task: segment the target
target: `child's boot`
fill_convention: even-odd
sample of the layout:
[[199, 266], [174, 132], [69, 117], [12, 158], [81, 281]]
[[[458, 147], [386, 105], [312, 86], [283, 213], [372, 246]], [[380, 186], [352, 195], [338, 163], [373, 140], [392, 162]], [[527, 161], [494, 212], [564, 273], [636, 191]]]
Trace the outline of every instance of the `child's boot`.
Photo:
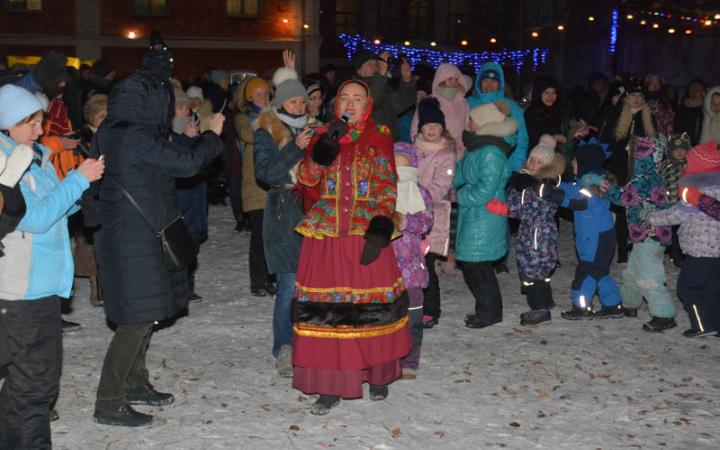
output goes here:
[[650, 321], [646, 323], [642, 326], [643, 331], [652, 332], [661, 332], [667, 329], [675, 328], [677, 324], [674, 318], [667, 318], [653, 317]]
[[589, 307], [583, 308], [573, 304], [572, 310], [568, 311], [564, 311], [560, 314], [564, 319], [571, 320], [592, 320], [593, 318], [592, 309]]
[[541, 309], [539, 310], [533, 310], [525, 312], [520, 315], [520, 326], [534, 327], [543, 325], [551, 323], [551, 312], [547, 309]]
[[620, 304], [606, 307], [604, 304], [600, 310], [594, 312], [594, 317], [599, 319], [614, 318], [623, 318], [625, 315], [622, 305]]

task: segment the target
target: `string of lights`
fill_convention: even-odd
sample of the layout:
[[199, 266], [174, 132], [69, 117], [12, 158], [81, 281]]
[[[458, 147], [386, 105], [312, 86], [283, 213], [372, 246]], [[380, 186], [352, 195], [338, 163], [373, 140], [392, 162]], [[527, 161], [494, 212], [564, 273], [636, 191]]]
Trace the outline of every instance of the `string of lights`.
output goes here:
[[363, 49], [378, 53], [388, 50], [394, 58], [404, 55], [413, 67], [421, 62], [426, 62], [436, 68], [443, 63], [450, 63], [456, 65], [470, 64], [477, 72], [484, 63], [491, 61], [496, 61], [502, 64], [512, 65], [519, 74], [527, 63], [531, 63], [533, 72], [549, 58], [549, 48], [535, 48], [520, 50], [507, 50], [471, 52], [457, 50], [453, 51], [447, 51], [431, 48], [413, 47], [410, 41], [406, 41], [402, 44], [384, 43], [377, 39], [370, 40], [360, 35], [350, 35], [341, 33], [338, 37], [343, 44], [347, 52], [347, 58], [351, 59], [356, 52]]

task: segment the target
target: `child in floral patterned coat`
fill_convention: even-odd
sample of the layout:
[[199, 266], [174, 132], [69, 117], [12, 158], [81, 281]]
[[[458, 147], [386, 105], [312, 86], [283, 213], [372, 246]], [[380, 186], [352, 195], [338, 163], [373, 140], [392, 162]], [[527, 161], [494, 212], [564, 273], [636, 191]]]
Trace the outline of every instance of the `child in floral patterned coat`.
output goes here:
[[643, 325], [643, 330], [650, 332], [659, 332], [677, 326], [675, 319], [675, 306], [665, 285], [666, 277], [663, 262], [664, 249], [671, 244], [671, 229], [667, 226], [652, 226], [649, 220], [650, 215], [657, 210], [666, 209], [668, 205], [667, 195], [656, 166], [656, 161], [662, 153], [662, 141], [657, 138], [635, 138], [629, 145], [628, 183], [623, 187], [612, 186], [609, 192], [611, 201], [615, 204], [626, 208], [630, 241], [633, 245], [620, 289], [623, 300], [623, 309], [627, 317], [635, 317], [644, 297], [647, 302], [652, 320]]
[[508, 197], [509, 217], [521, 220], [517, 235], [516, 258], [522, 285], [522, 290], [526, 297], [531, 310], [520, 314], [521, 326], [535, 326], [550, 322], [551, 318], [550, 310], [554, 305], [550, 283], [550, 278], [557, 265], [558, 259], [558, 230], [554, 217], [559, 205], [539, 196], [536, 186], [547, 179], [557, 184], [560, 176], [564, 171], [565, 161], [563, 155], [555, 152], [556, 142], [551, 135], [542, 135], [538, 144], [531, 152], [524, 168], [518, 173], [513, 174], [508, 184], [509, 193]]
[[401, 271], [409, 300], [408, 317], [413, 343], [411, 353], [401, 360], [402, 372], [402, 379], [409, 380], [415, 379], [419, 364], [423, 331], [423, 289], [427, 287], [429, 279], [428, 269], [425, 264], [425, 253], [421, 245], [423, 238], [430, 230], [433, 223], [432, 198], [428, 190], [420, 185], [417, 166], [418, 160], [417, 153], [411, 144], [399, 142], [394, 144], [395, 159], [398, 176], [398, 191], [396, 203], [396, 213], [402, 217], [400, 230], [404, 236], [393, 241], [392, 245], [400, 272]]

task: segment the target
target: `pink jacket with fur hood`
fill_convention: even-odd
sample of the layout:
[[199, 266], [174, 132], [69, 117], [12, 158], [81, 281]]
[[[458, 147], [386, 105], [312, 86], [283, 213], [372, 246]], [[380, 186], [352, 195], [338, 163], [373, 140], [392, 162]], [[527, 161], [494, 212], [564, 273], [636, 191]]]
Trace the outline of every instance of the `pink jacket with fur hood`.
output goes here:
[[[455, 141], [457, 156], [458, 160], [462, 158], [464, 151], [462, 136], [467, 124], [469, 116], [469, 110], [468, 105], [465, 99], [465, 94], [468, 90], [464, 76], [456, 66], [451, 64], [443, 64], [438, 67], [435, 73], [432, 86], [432, 96], [438, 100], [441, 110], [445, 116], [446, 128]], [[464, 89], [462, 92], [458, 92], [453, 100], [448, 100], [439, 94], [438, 90], [440, 83], [451, 78], [457, 78]], [[418, 112], [416, 110], [411, 123], [411, 137], [413, 141], [418, 133]]]
[[428, 190], [433, 202], [433, 213], [434, 217], [432, 229], [428, 235], [430, 242], [430, 252], [443, 256], [447, 256], [449, 241], [451, 203], [449, 197], [450, 188], [455, 175], [456, 155], [453, 147], [444, 139], [437, 143], [429, 143], [424, 141], [422, 135], [418, 135], [415, 141], [415, 147], [418, 159], [419, 184]]

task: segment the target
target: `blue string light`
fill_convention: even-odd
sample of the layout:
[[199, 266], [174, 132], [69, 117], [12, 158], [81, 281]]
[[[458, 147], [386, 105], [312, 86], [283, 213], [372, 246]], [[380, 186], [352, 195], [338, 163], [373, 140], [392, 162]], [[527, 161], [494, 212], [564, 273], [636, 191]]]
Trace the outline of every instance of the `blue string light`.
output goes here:
[[610, 55], [615, 55], [617, 47], [618, 27], [618, 21], [619, 13], [617, 8], [614, 8], [612, 14], [612, 20], [610, 32], [610, 36], [609, 51]]
[[413, 68], [420, 62], [426, 62], [435, 68], [444, 63], [450, 63], [458, 66], [469, 63], [477, 72], [485, 62], [494, 61], [499, 63], [512, 65], [519, 74], [525, 64], [531, 60], [533, 71], [537, 70], [540, 64], [545, 63], [549, 55], [549, 48], [537, 48], [521, 50], [509, 50], [473, 52], [455, 51], [446, 51], [395, 44], [376, 43], [359, 35], [350, 35], [342, 33], [338, 36], [346, 49], [347, 59], [351, 60], [353, 55], [360, 50], [367, 50], [377, 53], [388, 51], [395, 59], [401, 54], [405, 55]]

